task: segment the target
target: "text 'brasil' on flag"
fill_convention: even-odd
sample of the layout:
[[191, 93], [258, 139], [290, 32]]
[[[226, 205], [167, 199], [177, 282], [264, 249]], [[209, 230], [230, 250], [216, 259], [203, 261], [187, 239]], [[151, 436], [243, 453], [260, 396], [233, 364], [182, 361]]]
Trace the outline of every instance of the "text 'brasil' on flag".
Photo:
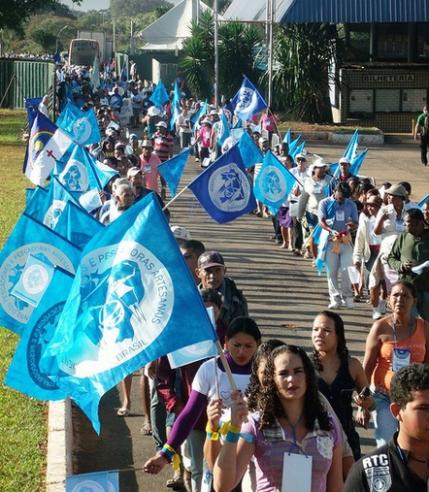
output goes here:
[[[73, 398], [91, 420], [95, 430], [99, 432], [98, 404], [103, 394], [129, 374], [156, 358], [191, 344], [217, 338], [197, 289], [161, 209], [153, 194], [149, 194], [91, 240], [85, 248], [70, 294], [58, 323], [56, 332], [41, 361], [42, 369], [47, 370], [57, 367], [57, 374], [51, 374], [60, 388]], [[49, 368], [44, 366], [44, 360], [49, 360]], [[52, 365], [52, 357], [56, 357], [56, 364]]]

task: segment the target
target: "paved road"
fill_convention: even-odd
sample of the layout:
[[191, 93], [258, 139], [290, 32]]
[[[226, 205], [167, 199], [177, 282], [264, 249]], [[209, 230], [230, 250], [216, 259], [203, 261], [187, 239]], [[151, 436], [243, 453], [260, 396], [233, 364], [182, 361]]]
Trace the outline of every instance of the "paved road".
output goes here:
[[[269, 239], [272, 233], [271, 221], [249, 215], [229, 224], [221, 226], [212, 221], [201, 208], [190, 193], [186, 191], [172, 207], [172, 223], [188, 227], [194, 238], [202, 240], [208, 249], [218, 249], [223, 253], [228, 267], [228, 274], [233, 277], [248, 299], [250, 313], [257, 321], [265, 338], [275, 337], [309, 348], [310, 327], [315, 315], [328, 305], [326, 279], [316, 274], [309, 260], [294, 257], [291, 253], [280, 249]], [[138, 377], [134, 377], [132, 411], [128, 418], [116, 417], [115, 410], [119, 405], [118, 393], [115, 389], [103, 398], [101, 408], [102, 432], [101, 437], [97, 438], [77, 408], [75, 412], [75, 451], [74, 455], [75, 473], [112, 469], [121, 469], [121, 490], [128, 492], [151, 492], [166, 490], [165, 483], [171, 474], [170, 469], [155, 477], [146, 475], [142, 471], [143, 462], [154, 452], [152, 438], [140, 434], [143, 418], [138, 392]], [[408, 180], [413, 186], [413, 198], [418, 199], [429, 191], [429, 168], [423, 168], [419, 163], [418, 147], [409, 140], [405, 143], [371, 148], [361, 173], [374, 176], [379, 184], [387, 180], [394, 182], [401, 180]], [[370, 308], [367, 304], [357, 304], [353, 310], [342, 309], [341, 314], [345, 321], [348, 345], [353, 355], [362, 357], [366, 335], [371, 325]], [[309, 143], [308, 151], [320, 155], [330, 162], [337, 160], [342, 154], [343, 147]], [[192, 161], [188, 166], [182, 182], [186, 182], [201, 169]], [[369, 433], [362, 433], [364, 449], [368, 449], [373, 443]]]

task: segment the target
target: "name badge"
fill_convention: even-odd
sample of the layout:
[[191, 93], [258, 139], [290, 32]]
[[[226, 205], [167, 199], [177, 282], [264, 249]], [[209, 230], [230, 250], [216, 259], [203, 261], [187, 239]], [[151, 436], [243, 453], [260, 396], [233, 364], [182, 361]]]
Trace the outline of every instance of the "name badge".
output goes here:
[[144, 168], [144, 173], [151, 173], [152, 169], [153, 168], [149, 165], [145, 165]]
[[313, 192], [316, 193], [321, 193], [322, 191], [322, 186], [319, 184], [315, 184], [313, 187]]
[[281, 492], [311, 492], [312, 474], [312, 457], [301, 454], [289, 453], [284, 453], [282, 479], [282, 485]]
[[336, 212], [336, 221], [344, 221], [345, 219], [345, 214], [343, 210], [339, 210], [337, 211]]
[[410, 365], [411, 353], [409, 349], [406, 349], [394, 348], [393, 353], [392, 366], [392, 370], [395, 372], [404, 367], [406, 367]]

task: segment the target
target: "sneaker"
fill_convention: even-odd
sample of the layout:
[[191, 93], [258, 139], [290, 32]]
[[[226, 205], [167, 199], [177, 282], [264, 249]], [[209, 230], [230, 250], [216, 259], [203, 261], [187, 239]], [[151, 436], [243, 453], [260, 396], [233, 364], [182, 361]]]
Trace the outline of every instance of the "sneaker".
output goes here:
[[380, 305], [373, 307], [372, 319], [374, 320], [377, 320], [383, 317], [383, 315], [380, 310]]
[[348, 308], [352, 308], [354, 307], [354, 303], [353, 298], [346, 298], [344, 302], [345, 307]]
[[337, 302], [338, 301], [333, 301], [328, 305], [328, 309], [339, 309], [341, 307], [341, 303]]

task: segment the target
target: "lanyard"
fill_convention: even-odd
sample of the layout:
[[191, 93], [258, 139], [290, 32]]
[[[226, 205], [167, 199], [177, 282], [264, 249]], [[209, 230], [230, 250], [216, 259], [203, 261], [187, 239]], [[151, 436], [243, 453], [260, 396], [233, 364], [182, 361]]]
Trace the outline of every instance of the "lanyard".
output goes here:
[[[392, 326], [393, 336], [395, 345], [395, 349], [397, 346], [397, 342], [398, 344], [397, 337], [397, 333], [396, 324], [394, 320], [394, 318], [392, 315]], [[408, 329], [409, 333], [408, 338], [411, 338], [412, 334], [412, 332], [415, 320], [412, 318], [409, 323], [408, 325]]]
[[301, 421], [303, 416], [303, 414], [301, 414], [301, 415], [295, 423], [296, 424], [293, 424], [288, 420], [289, 425], [292, 431], [292, 434], [293, 444], [289, 451], [290, 452], [295, 448], [299, 451], [297, 452], [301, 452], [301, 450], [297, 443], [296, 429]]

